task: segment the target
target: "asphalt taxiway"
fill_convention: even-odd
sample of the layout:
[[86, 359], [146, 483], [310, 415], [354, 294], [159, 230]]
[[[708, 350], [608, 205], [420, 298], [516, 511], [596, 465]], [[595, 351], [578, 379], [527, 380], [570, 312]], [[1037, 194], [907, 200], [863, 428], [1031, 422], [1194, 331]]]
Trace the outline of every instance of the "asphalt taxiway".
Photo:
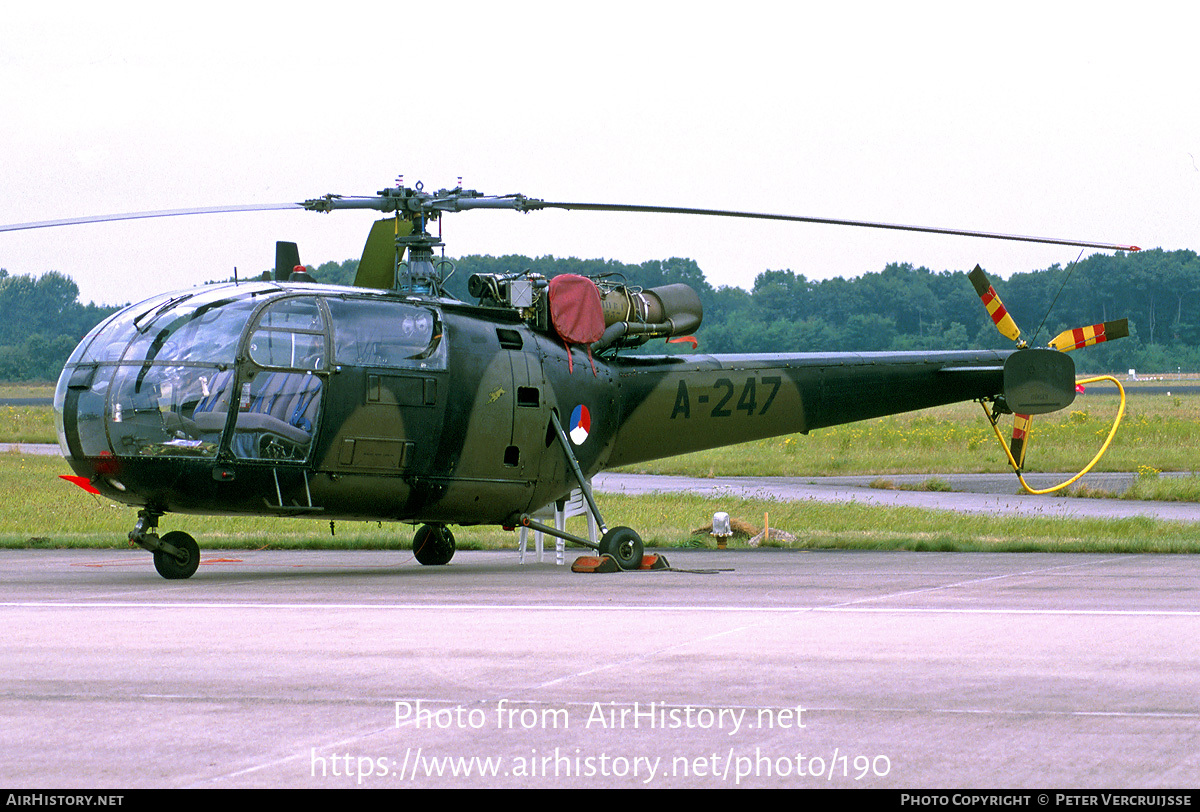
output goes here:
[[[1048, 517], [1116, 519], [1142, 516], [1170, 521], [1200, 522], [1200, 503], [1132, 500], [1109, 498], [1059, 498], [1048, 495], [1033, 495], [1022, 492], [1018, 481], [1013, 474], [943, 474], [876, 476], [806, 477], [695, 477], [605, 473], [597, 475], [593, 481], [595, 491], [639, 495], [660, 492], [685, 492], [712, 498], [727, 496], [783, 501], [850, 502], [886, 506], [902, 506], [970, 513], [1007, 514]], [[1135, 473], [1090, 473], [1080, 481], [1092, 487], [1119, 493], [1127, 489], [1137, 476]], [[1034, 489], [1045, 489], [1063, 482], [1069, 474], [1028, 474], [1025, 479]], [[935, 477], [948, 483], [952, 491], [905, 490], [903, 486], [919, 487], [923, 482]], [[1191, 472], [1164, 473], [1172, 477], [1191, 477]], [[896, 487], [875, 487], [881, 479]]]
[[950, 554], [759, 549], [736, 551], [668, 550], [673, 571], [586, 575], [549, 564], [518, 564], [516, 551], [460, 552], [447, 567], [421, 567], [405, 552], [210, 552], [190, 581], [164, 582], [140, 551], [9, 551], [0, 558], [0, 635], [4, 642], [0, 736], [0, 782], [21, 787], [737, 787], [1193, 787], [1200, 770], [1200, 557], [1173, 555]]

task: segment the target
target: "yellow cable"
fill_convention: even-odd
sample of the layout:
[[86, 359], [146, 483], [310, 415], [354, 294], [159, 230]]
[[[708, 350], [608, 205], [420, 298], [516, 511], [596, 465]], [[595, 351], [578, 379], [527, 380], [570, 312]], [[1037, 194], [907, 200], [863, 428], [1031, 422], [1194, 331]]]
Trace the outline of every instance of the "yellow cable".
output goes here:
[[1024, 480], [1021, 470], [997, 426], [997, 422], [987, 411], [987, 406], [982, 404], [987, 418], [1020, 482], [1025, 492], [1036, 495], [1043, 495], [1060, 490], [1074, 483], [1091, 470], [1098, 462], [1107, 450], [1115, 436], [1116, 432], [1124, 413], [1126, 398], [1124, 388], [1114, 376], [1103, 375], [1079, 380], [1077, 384], [1089, 384], [1107, 380], [1116, 385], [1120, 396], [1119, 408], [1107, 438], [1100, 449], [1086, 467], [1073, 477], [1058, 485], [1045, 489], [1033, 489]]

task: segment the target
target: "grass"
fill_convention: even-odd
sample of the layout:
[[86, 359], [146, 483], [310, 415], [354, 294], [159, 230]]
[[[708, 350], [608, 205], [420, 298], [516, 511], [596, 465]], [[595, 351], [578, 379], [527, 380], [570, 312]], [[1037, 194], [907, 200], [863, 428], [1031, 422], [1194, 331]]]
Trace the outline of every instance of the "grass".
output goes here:
[[9, 443], [57, 443], [54, 411], [52, 407], [8, 406], [0, 406], [0, 442]]
[[[638, 528], [649, 548], [716, 546], [713, 538], [691, 532], [708, 522], [717, 508], [759, 527], [764, 513], [770, 512], [770, 526], [796, 535], [796, 547], [818, 549], [1105, 552], [1141, 553], [1200, 552], [1200, 541], [1191, 525], [1147, 519], [1097, 520], [971, 515], [907, 508], [723, 498], [718, 501], [687, 494], [635, 497], [599, 494], [601, 512], [613, 523]], [[126, 537], [135, 520], [135, 510], [89, 494], [57, 478], [70, 469], [58, 458], [9, 453], [0, 455], [0, 548], [53, 547], [113, 548], [129, 546]], [[199, 540], [203, 549], [409, 549], [414, 528], [405, 525], [339, 521], [331, 537], [328, 522], [271, 517], [232, 518], [169, 515], [162, 520], [162, 531], [185, 529]], [[459, 549], [513, 549], [516, 545], [517, 533], [494, 528], [454, 528]], [[582, 516], [571, 519], [568, 529], [581, 534], [586, 532]], [[746, 542], [733, 539], [730, 548], [744, 547]]]
[[1082, 498], [1100, 498], [1178, 502], [1200, 502], [1200, 477], [1194, 473], [1187, 477], [1159, 478], [1157, 474], [1149, 475], [1142, 473], [1136, 478], [1128, 489], [1121, 493], [1080, 484], [1069, 489], [1064, 495]]
[[0, 383], [0, 399], [21, 398], [52, 398], [55, 390], [55, 385], [46, 383]]
[[1200, 502], [1200, 477], [1194, 475], [1184, 478], [1155, 478], [1139, 477], [1125, 493], [1121, 494], [1121, 498], [1139, 500], [1173, 501]]

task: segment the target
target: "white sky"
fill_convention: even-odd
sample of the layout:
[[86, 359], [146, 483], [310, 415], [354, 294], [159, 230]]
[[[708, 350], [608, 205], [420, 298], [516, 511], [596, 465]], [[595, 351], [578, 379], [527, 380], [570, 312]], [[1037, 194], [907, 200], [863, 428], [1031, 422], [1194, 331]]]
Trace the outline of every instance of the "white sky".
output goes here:
[[[297, 201], [327, 193], [372, 194], [402, 175], [431, 189], [463, 184], [489, 194], [519, 193], [550, 200], [728, 208], [1078, 238], [1169, 249], [1200, 248], [1200, 91], [1195, 53], [1200, 12], [1188, 4], [1170, 3], [663, 3], [468, 3], [71, 3], [6, 5], [0, 38], [0, 223], [192, 206]], [[997, 277], [1074, 260], [1079, 250], [806, 225], [764, 224], [674, 216], [476, 211], [449, 217], [443, 227], [451, 256], [479, 253], [602, 257], [631, 262], [680, 256], [695, 258], [712, 283], [747, 286], [765, 269], [789, 268], [813, 278], [877, 271], [893, 260], [940, 270], [982, 265]], [[197, 216], [0, 234], [0, 266], [15, 274], [60, 270], [77, 280], [84, 300], [118, 302], [239, 272], [248, 276], [272, 265], [275, 239], [295, 239], [309, 264], [358, 256], [372, 214], [295, 212]]]

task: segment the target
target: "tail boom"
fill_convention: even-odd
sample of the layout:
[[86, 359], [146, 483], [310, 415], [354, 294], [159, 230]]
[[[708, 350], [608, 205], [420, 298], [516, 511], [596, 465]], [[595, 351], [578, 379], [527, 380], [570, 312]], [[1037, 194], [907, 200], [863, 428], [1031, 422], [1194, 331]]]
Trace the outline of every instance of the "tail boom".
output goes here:
[[1044, 350], [909, 353], [855, 353], [621, 358], [613, 365], [619, 376], [622, 403], [620, 424], [604, 467], [610, 467], [819, 428], [963, 401], [1001, 399], [1011, 408], [1031, 415], [1066, 407], [1074, 398], [1074, 365], [1066, 354]]

